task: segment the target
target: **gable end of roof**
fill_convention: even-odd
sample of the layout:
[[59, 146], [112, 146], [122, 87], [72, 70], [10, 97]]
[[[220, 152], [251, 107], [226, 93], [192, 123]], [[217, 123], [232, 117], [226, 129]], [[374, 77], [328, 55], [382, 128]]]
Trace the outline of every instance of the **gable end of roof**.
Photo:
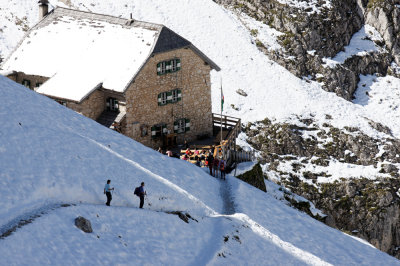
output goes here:
[[217, 71], [221, 70], [219, 66], [215, 63], [203, 53], [189, 41], [184, 38], [164, 25], [159, 35], [158, 39], [152, 52], [152, 55], [182, 48], [190, 48], [200, 57], [214, 69]]

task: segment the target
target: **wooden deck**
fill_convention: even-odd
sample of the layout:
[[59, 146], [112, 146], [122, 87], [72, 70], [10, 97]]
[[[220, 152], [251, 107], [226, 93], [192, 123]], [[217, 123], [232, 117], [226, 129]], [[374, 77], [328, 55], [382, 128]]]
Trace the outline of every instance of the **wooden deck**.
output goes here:
[[[216, 114], [213, 114], [213, 137], [205, 139], [195, 141], [188, 143], [190, 149], [194, 152], [194, 148], [200, 150], [204, 149], [207, 151], [212, 148], [214, 148], [214, 157], [222, 157], [226, 162], [227, 167], [230, 167], [234, 163], [253, 160], [255, 154], [251, 152], [242, 151], [238, 151], [236, 145], [236, 139], [241, 131], [241, 119], [233, 117]], [[184, 149], [180, 149], [182, 150], [177, 150], [180, 154], [184, 153]]]

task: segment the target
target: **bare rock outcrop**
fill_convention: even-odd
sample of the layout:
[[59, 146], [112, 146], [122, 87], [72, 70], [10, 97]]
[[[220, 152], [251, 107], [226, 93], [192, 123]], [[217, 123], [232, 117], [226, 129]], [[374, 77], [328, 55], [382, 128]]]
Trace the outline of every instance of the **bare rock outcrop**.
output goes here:
[[[278, 39], [283, 48], [279, 50], [270, 50], [261, 45], [257, 46], [273, 60], [280, 64], [299, 77], [309, 77], [313, 80], [321, 82], [323, 88], [329, 92], [333, 92], [347, 100], [351, 100], [359, 82], [359, 75], [375, 74], [386, 75], [393, 61], [400, 65], [399, 17], [400, 9], [396, 6], [400, 0], [391, 0], [387, 1], [379, 0], [370, 1], [366, 0], [351, 0], [347, 1], [335, 0], [328, 1], [318, 0], [308, 7], [301, 8], [281, 3], [277, 0], [264, 1], [260, 0], [215, 0], [216, 2], [247, 14], [265, 23], [283, 33]], [[333, 68], [324, 67], [323, 58], [333, 57], [344, 49], [354, 35], [367, 23], [376, 28], [383, 37], [383, 42], [376, 43], [380, 47], [379, 51], [370, 52], [363, 55], [352, 56], [343, 63]]]
[[80, 229], [84, 232], [88, 233], [92, 233], [93, 232], [90, 220], [87, 219], [81, 216], [80, 216], [75, 219], [75, 226]]

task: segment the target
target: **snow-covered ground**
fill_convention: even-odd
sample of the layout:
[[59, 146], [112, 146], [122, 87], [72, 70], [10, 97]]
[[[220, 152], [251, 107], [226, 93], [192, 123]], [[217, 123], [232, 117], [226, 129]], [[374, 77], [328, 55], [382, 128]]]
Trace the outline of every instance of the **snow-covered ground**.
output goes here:
[[[1, 235], [15, 223], [39, 212], [43, 214], [7, 237], [0, 238], [0, 265], [66, 265], [97, 265], [116, 264], [121, 265], [144, 264], [195, 265], [257, 264], [268, 265], [367, 265], [375, 264], [399, 265], [399, 261], [382, 252], [343, 233], [333, 229], [287, 206], [272, 195], [261, 191], [231, 176], [224, 182], [211, 177], [203, 170], [187, 162], [165, 156], [107, 128], [17, 84], [6, 78], [0, 76], [0, 96], [3, 100], [0, 110], [0, 121], [2, 125], [0, 133], [0, 193], [2, 197], [2, 207], [0, 211], [0, 229]], [[133, 194], [133, 190], [141, 181], [145, 182], [148, 195], [144, 211], [137, 208], [138, 200]], [[89, 235], [74, 227], [74, 219], [81, 215], [91, 220], [94, 232]], [[115, 189], [111, 208], [104, 205], [103, 185], [108, 178]], [[189, 213], [197, 221], [191, 220], [187, 223], [164, 211], [181, 211]], [[234, 214], [226, 215], [225, 205], [227, 201], [233, 202]], [[50, 209], [53, 205], [62, 203], [76, 204], [69, 207]]]

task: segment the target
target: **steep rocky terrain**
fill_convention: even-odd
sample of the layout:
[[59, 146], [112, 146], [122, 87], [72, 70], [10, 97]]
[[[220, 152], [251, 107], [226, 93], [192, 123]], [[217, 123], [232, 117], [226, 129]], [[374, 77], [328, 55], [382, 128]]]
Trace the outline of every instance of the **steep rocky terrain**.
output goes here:
[[[327, 122], [322, 125], [315, 123], [312, 118], [299, 117], [293, 124], [276, 122], [266, 119], [257, 123], [250, 123], [245, 126], [247, 141], [254, 149], [258, 150], [266, 173], [279, 184], [308, 199], [328, 215], [324, 221], [329, 225], [367, 240], [378, 248], [400, 259], [400, 218], [399, 213], [400, 199], [399, 164], [400, 140], [393, 136], [391, 130], [386, 126], [368, 119], [370, 126], [385, 136], [381, 138], [370, 137], [354, 127], [335, 128], [328, 121], [332, 118], [327, 114]], [[360, 86], [360, 75], [374, 75], [379, 78], [388, 75], [399, 77], [398, 65], [400, 64], [400, 9], [398, 0], [357, 0], [348, 1], [332, 0], [304, 1], [297, 5], [295, 1], [272, 0], [268, 1], [256, 0], [217, 0], [217, 2], [234, 11], [240, 17], [243, 13], [264, 23], [282, 33], [277, 39], [280, 49], [273, 49], [260, 41], [256, 43], [265, 54], [300, 78], [319, 82], [325, 90], [332, 92], [349, 101], [354, 100], [356, 91]], [[354, 53], [338, 59], [356, 34], [361, 34], [360, 41], [372, 41], [375, 47], [368, 52]], [[353, 176], [350, 171], [345, 172], [336, 168], [354, 168]], [[343, 173], [343, 178], [332, 178]], [[371, 168], [368, 173], [362, 172], [367, 168]], [[366, 92], [366, 97], [373, 97]]]
[[[348, 1], [334, 0], [302, 1], [306, 6], [299, 7], [286, 4], [281, 0], [264, 1], [258, 0], [217, 0], [216, 2], [233, 8], [237, 11], [242, 12], [267, 24], [271, 27], [283, 33], [278, 39], [283, 49], [271, 50], [260, 44], [260, 48], [272, 59], [286, 68], [299, 77], [310, 76], [311, 79], [321, 82], [325, 90], [333, 92], [350, 101], [359, 81], [359, 75], [376, 74], [384, 75], [396, 72], [396, 64], [400, 64], [398, 33], [400, 9], [396, 6], [400, 1], [396, 0], [383, 1], [377, 0], [356, 0]], [[348, 45], [353, 35], [361, 29], [365, 23], [376, 28], [383, 39], [373, 40], [381, 49], [360, 55], [354, 55], [348, 58], [341, 64], [329, 68], [324, 65], [326, 58], [332, 58]]]

